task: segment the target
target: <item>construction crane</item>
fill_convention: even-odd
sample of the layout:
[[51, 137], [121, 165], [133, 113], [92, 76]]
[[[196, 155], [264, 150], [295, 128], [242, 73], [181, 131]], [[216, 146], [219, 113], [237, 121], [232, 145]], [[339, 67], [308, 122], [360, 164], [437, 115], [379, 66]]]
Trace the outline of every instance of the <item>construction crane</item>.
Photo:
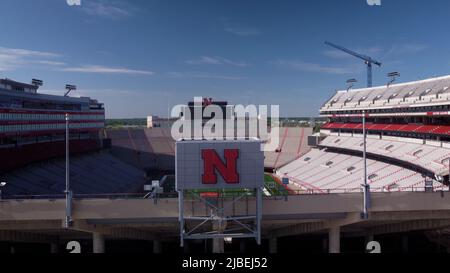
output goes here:
[[332, 43], [325, 40], [325, 44], [335, 48], [344, 52], [360, 59], [364, 60], [364, 61], [367, 66], [367, 87], [372, 87], [372, 65], [374, 64], [380, 67], [382, 64], [379, 62], [366, 55], [360, 54], [345, 48]]

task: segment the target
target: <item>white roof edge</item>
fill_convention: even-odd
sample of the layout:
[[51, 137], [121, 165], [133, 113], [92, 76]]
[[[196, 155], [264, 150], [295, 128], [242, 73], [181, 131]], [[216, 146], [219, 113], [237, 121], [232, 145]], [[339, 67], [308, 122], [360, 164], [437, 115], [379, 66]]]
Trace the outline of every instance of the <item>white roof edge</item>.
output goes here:
[[[450, 79], [450, 75], [444, 75], [446, 76], [442, 76], [420, 80], [408, 82], [393, 84], [390, 85], [390, 87], [397, 87], [401, 86], [414, 84], [425, 83], [437, 80]], [[387, 85], [383, 85], [381, 86], [374, 87], [370, 87], [355, 89], [350, 89], [348, 92], [358, 92], [373, 89], [378, 89], [387, 88]], [[340, 90], [336, 92], [339, 93], [347, 93], [347, 91], [348, 90]]]

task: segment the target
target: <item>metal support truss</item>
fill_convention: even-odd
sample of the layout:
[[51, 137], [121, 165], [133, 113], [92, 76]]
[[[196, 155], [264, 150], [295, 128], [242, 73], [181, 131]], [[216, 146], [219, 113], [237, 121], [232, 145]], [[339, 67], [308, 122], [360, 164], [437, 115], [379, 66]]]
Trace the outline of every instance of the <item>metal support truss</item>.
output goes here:
[[[179, 216], [180, 238], [180, 246], [184, 247], [184, 240], [228, 238], [255, 238], [258, 245], [261, 244], [261, 230], [262, 208], [262, 188], [255, 188], [256, 196], [255, 200], [256, 204], [255, 215], [226, 215], [227, 210], [248, 195], [243, 193], [224, 206], [220, 206], [219, 202], [215, 204], [209, 200], [195, 193], [192, 197], [202, 202], [209, 211], [209, 215], [189, 216], [184, 215], [184, 197], [185, 192], [182, 190], [178, 191], [179, 201]], [[188, 224], [192, 224], [193, 228], [188, 228]], [[233, 227], [228, 227], [229, 222]]]

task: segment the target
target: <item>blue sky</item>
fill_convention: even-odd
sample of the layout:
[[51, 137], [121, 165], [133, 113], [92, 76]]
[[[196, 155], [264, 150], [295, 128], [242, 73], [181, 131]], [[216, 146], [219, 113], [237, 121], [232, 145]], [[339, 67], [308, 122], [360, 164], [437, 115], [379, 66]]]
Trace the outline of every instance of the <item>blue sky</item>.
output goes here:
[[34, 78], [43, 79], [45, 84], [40, 91], [44, 93], [63, 94], [65, 83], [77, 84], [79, 90], [72, 95], [95, 97], [105, 103], [108, 117], [117, 118], [144, 117], [150, 114], [166, 115], [168, 106], [188, 101], [194, 96], [206, 96], [235, 103], [280, 104], [281, 116], [317, 116], [319, 106], [332, 95], [335, 89], [344, 89], [348, 78], [358, 78], [357, 88], [366, 85], [366, 71], [363, 62], [324, 45], [326, 39], [373, 57], [383, 63], [383, 67], [374, 69], [374, 85], [386, 84], [388, 72], [397, 71], [401, 73], [400, 82], [450, 74], [450, 31], [448, 20], [450, 2], [446, 0], [382, 0], [382, 6], [368, 6], [365, 0], [312, 0], [308, 1], [218, 0], [127, 0], [81, 0], [81, 6], [69, 6], [65, 0], [1, 0], [0, 5], [0, 76], [27, 82]]

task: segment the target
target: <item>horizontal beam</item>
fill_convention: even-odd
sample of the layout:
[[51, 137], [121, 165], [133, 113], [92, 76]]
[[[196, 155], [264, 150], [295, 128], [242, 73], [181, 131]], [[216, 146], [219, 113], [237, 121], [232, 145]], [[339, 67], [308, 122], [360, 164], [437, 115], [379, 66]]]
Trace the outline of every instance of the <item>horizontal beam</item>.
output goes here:
[[58, 236], [53, 236], [41, 233], [30, 232], [26, 232], [13, 230], [0, 230], [0, 241], [20, 242], [33, 243], [46, 243], [57, 242], [58, 240]]

